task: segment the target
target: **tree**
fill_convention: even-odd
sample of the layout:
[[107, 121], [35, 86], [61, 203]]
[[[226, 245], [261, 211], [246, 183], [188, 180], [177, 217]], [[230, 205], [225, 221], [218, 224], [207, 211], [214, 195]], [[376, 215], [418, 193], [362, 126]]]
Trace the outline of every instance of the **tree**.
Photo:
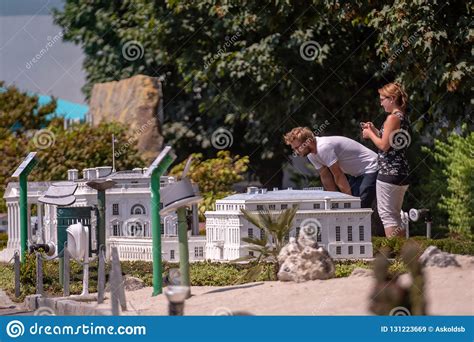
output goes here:
[[[26, 135], [28, 131], [46, 126], [51, 121], [47, 118], [52, 115], [56, 108], [56, 102], [54, 99], [48, 104], [40, 107], [37, 96], [30, 96], [13, 86], [9, 86], [4, 91], [0, 91], [0, 120], [3, 124], [0, 128], [0, 212], [6, 212], [5, 204], [3, 197], [6, 186], [9, 181], [14, 180], [9, 177], [13, 174], [14, 168], [18, 166], [22, 159], [26, 156], [28, 140]], [[0, 80], [0, 87], [4, 87], [4, 82]]]
[[[54, 98], [48, 104], [40, 106], [38, 100], [38, 96], [30, 96], [23, 92], [20, 92], [15, 86], [9, 86], [4, 91], [0, 91], [0, 120], [3, 124], [0, 128], [0, 139], [4, 138], [11, 133], [18, 134], [22, 134], [31, 129], [38, 129], [47, 126], [56, 108], [56, 101]], [[4, 81], [0, 81], [0, 88], [4, 87]]]
[[[242, 175], [247, 171], [248, 161], [248, 157], [232, 156], [229, 151], [219, 151], [215, 158], [203, 160], [203, 154], [192, 154], [192, 162], [187, 177], [197, 184], [198, 184], [203, 200], [199, 205], [199, 218], [201, 222], [205, 221], [204, 213], [208, 210], [213, 210], [214, 206], [216, 200], [223, 198], [234, 193], [232, 186], [243, 179]], [[172, 168], [170, 175], [180, 178], [186, 163], [186, 160]]]
[[467, 237], [472, 237], [474, 233], [474, 199], [473, 195], [474, 191], [474, 132], [470, 131], [465, 136], [458, 134], [453, 134], [449, 136], [446, 143], [436, 140], [434, 150], [425, 149], [425, 151], [433, 156], [438, 163], [442, 166], [436, 170], [437, 173], [441, 172], [444, 177], [441, 181], [435, 184], [443, 189], [440, 182], [447, 183], [447, 190], [437, 198], [442, 198], [438, 203], [439, 208], [445, 211], [448, 215], [449, 228], [452, 235], [459, 235]]
[[[55, 14], [57, 23], [66, 28], [65, 39], [82, 45], [86, 54], [85, 67], [87, 74], [86, 93], [94, 83], [132, 76], [138, 73], [161, 77], [164, 82], [166, 123], [164, 127], [167, 138], [183, 154], [191, 150], [210, 156], [213, 152], [209, 147], [212, 134], [218, 127], [225, 127], [233, 134], [234, 144], [228, 148], [233, 152], [251, 156], [250, 171], [257, 174], [265, 186], [281, 185], [282, 165], [288, 162], [289, 151], [282, 144], [282, 134], [295, 125], [318, 126], [327, 119], [330, 123], [323, 133], [357, 136], [359, 120], [374, 119], [378, 114], [376, 89], [384, 83], [397, 79], [405, 83], [412, 103], [411, 115], [421, 133], [439, 135], [470, 116], [469, 97], [465, 95], [471, 87], [469, 72], [472, 68], [468, 62], [470, 5], [462, 0], [446, 3], [397, 1], [390, 4], [382, 1], [349, 1], [342, 4], [331, 1], [280, 1], [276, 2], [218, 1], [150, 1], [140, 0], [119, 3], [102, 1], [69, 0], [62, 11]], [[133, 56], [126, 52], [131, 46], [135, 47]]]

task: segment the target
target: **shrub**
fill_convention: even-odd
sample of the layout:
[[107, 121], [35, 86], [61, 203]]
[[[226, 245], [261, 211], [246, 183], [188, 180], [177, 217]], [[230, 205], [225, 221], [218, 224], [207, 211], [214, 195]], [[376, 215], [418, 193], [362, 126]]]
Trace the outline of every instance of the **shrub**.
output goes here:
[[[205, 219], [204, 213], [207, 209], [212, 211], [216, 200], [223, 198], [234, 193], [232, 186], [236, 183], [243, 180], [243, 174], [248, 170], [249, 156], [240, 157], [239, 155], [232, 156], [229, 151], [219, 151], [215, 158], [203, 160], [203, 154], [192, 154], [193, 158], [191, 164], [187, 177], [199, 185], [200, 192], [204, 199], [199, 204], [199, 221], [204, 223]], [[170, 175], [177, 177], [181, 177], [183, 171], [186, 163], [186, 160], [172, 168]]]
[[[472, 158], [474, 151], [474, 132], [470, 132], [464, 136], [453, 133], [448, 137], [447, 142], [443, 142], [439, 140], [435, 140], [435, 145], [433, 151], [427, 148], [423, 150], [433, 156], [438, 163], [440, 163], [443, 179], [437, 182], [439, 188], [446, 189], [441, 197], [441, 201], [439, 201], [439, 208], [445, 210], [448, 215], [449, 229], [452, 235], [457, 235], [472, 236], [474, 224], [474, 159]], [[463, 131], [467, 130], [467, 126], [463, 126]]]
[[4, 249], [6, 247], [8, 239], [8, 234], [6, 233], [0, 233], [0, 250]]

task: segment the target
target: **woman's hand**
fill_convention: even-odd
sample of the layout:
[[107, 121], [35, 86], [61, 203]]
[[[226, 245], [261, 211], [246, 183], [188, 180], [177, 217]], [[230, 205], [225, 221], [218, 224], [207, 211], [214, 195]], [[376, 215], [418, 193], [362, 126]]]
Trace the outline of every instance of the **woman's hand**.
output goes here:
[[373, 135], [373, 132], [372, 127], [368, 126], [365, 126], [367, 127], [362, 130], [362, 137], [365, 139], [370, 139], [371, 135], [372, 133]]
[[363, 128], [368, 128], [372, 130], [373, 131], [375, 131], [375, 127], [373, 123], [371, 122], [367, 122], [365, 123]]

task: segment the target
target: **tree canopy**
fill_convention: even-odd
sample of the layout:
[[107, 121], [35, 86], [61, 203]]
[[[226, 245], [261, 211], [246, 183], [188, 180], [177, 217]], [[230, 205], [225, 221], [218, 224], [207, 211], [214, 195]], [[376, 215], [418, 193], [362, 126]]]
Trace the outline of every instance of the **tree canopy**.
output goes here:
[[426, 138], [445, 136], [452, 129], [471, 118], [472, 109], [468, 94], [471, 87], [470, 42], [472, 38], [469, 28], [472, 7], [465, 1], [436, 2], [428, 1], [347, 1], [342, 4], [334, 1], [181, 1], [104, 1], [68, 0], [63, 11], [55, 11], [56, 22], [65, 28], [65, 39], [81, 45], [86, 55], [84, 66], [87, 73], [87, 83], [84, 88], [87, 94], [94, 83], [125, 78], [139, 73], [162, 78], [164, 83], [166, 132], [168, 141], [179, 151], [201, 152], [209, 156], [216, 153], [209, 148], [212, 133], [221, 126], [233, 134], [232, 152], [250, 156], [250, 170], [259, 176], [263, 184], [269, 186], [281, 184], [281, 169], [290, 153], [282, 144], [282, 134], [294, 126], [302, 125], [317, 127], [327, 119], [330, 123], [322, 134], [338, 134], [356, 137], [360, 120], [382, 121], [383, 117], [377, 102], [377, 87], [396, 79], [404, 84], [410, 96], [410, 115], [415, 129]]

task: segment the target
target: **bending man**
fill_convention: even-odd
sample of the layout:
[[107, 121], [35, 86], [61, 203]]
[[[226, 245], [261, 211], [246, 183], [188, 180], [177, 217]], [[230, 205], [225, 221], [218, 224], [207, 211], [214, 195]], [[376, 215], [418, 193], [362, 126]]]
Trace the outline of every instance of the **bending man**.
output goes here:
[[[361, 198], [361, 207], [366, 208], [370, 208], [375, 198], [375, 188], [378, 168], [377, 159], [377, 154], [354, 140], [340, 136], [316, 137], [310, 129], [306, 127], [295, 127], [284, 136], [286, 145], [291, 145], [292, 149], [300, 156], [307, 157], [308, 159], [318, 171], [323, 186], [326, 191], [338, 191], [351, 195], [356, 196]], [[345, 175], [349, 175], [349, 180]]]

